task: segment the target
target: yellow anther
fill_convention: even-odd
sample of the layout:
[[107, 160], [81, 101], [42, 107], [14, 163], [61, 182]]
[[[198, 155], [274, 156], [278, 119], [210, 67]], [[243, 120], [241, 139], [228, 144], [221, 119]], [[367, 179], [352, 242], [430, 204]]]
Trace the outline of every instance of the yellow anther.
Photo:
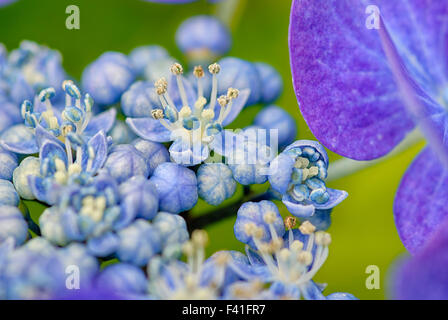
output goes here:
[[174, 63], [171, 67], [170, 69], [173, 74], [175, 75], [179, 75], [183, 74], [183, 69], [182, 65], [178, 63]]
[[289, 216], [285, 218], [284, 222], [287, 229], [293, 229], [295, 227], [297, 220], [295, 217]]
[[151, 114], [154, 119], [159, 120], [164, 118], [164, 115], [163, 110], [159, 109], [155, 109], [151, 111]]
[[202, 230], [194, 230], [191, 237], [193, 244], [198, 247], [203, 247], [207, 244], [208, 240], [208, 235], [206, 231]]
[[202, 66], [198, 65], [200, 66], [195, 66], [193, 72], [194, 76], [198, 78], [200, 78], [204, 77], [204, 71], [202, 67]]
[[215, 63], [214, 63], [210, 65], [209, 65], [208, 69], [211, 74], [217, 74], [219, 73], [221, 69], [219, 64]]
[[228, 88], [227, 93], [227, 98], [230, 99], [236, 99], [239, 95], [239, 90], [234, 88]]

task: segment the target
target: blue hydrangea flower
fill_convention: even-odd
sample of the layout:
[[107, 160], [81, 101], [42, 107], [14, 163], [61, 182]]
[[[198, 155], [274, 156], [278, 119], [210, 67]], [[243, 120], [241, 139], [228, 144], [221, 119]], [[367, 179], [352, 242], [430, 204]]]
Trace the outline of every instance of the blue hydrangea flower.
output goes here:
[[[67, 271], [75, 270], [74, 267], [78, 270], [79, 279], [79, 287], [84, 287], [91, 283], [99, 268], [97, 260], [88, 254], [84, 246], [77, 244], [73, 244], [65, 248], [59, 248], [52, 246], [49, 242], [44, 239], [39, 237], [31, 240], [22, 246], [17, 248], [10, 247], [3, 255], [2, 271], [0, 277], [0, 298], [5, 299], [49, 299], [59, 292], [66, 290]], [[76, 281], [70, 285], [77, 285]]]
[[[270, 201], [264, 200], [258, 203], [254, 202], [247, 202], [242, 205], [238, 211], [237, 215], [237, 219], [234, 226], [235, 235], [238, 240], [255, 248], [257, 248], [257, 241], [269, 242], [274, 234], [278, 237], [282, 237], [285, 232], [283, 220], [279, 213], [278, 209], [274, 203]], [[251, 235], [255, 232], [257, 233], [257, 238]]]
[[166, 259], [178, 258], [181, 253], [182, 246], [185, 242], [189, 240], [189, 235], [186, 224], [185, 220], [181, 216], [173, 214], [166, 212], [159, 212], [153, 220], [152, 222], [154, 227], [157, 229], [159, 234], [161, 238], [162, 248], [162, 257]]
[[112, 139], [114, 145], [125, 144], [129, 144], [138, 137], [130, 130], [130, 129], [125, 123], [124, 121], [120, 120], [116, 120], [114, 125], [111, 130], [110, 129], [109, 135]]
[[143, 299], [147, 294], [147, 280], [143, 271], [139, 268], [133, 265], [125, 263], [118, 263], [106, 267], [103, 271], [100, 272], [96, 280], [95, 279], [96, 286], [114, 294], [119, 297], [123, 297], [130, 299]]
[[252, 105], [260, 102], [262, 94], [262, 82], [258, 70], [254, 64], [239, 58], [233, 57], [225, 57], [219, 61], [222, 71], [218, 76], [218, 95], [226, 94], [227, 88], [231, 87], [239, 90], [250, 89], [250, 95], [245, 105]]
[[[295, 121], [289, 113], [283, 109], [279, 107], [274, 105], [270, 105], [262, 109], [256, 116], [253, 123], [257, 127], [267, 130], [267, 134], [271, 134], [270, 130], [277, 130], [277, 138], [278, 148], [282, 148], [294, 142], [297, 134], [297, 126]], [[269, 135], [266, 139], [270, 139]]]
[[45, 210], [39, 219], [39, 223], [43, 237], [55, 244], [64, 246], [73, 241], [83, 241], [87, 240], [87, 247], [92, 254], [96, 256], [106, 256], [110, 255], [116, 251], [118, 244], [118, 239], [116, 235], [112, 233], [117, 227], [129, 224], [129, 220], [124, 212], [120, 210], [119, 201], [119, 193], [117, 184], [114, 179], [100, 174], [92, 183], [83, 186], [79, 185], [72, 185], [65, 189], [60, 195], [58, 204], [51, 207]]
[[159, 210], [170, 212], [176, 214], [191, 209], [195, 205], [198, 199], [197, 180], [195, 172], [178, 164], [166, 162], [159, 165], [155, 170], [150, 180], [156, 187], [159, 197]]
[[152, 63], [160, 59], [168, 58], [169, 54], [166, 49], [160, 46], [156, 45], [149, 45], [145, 46], [141, 46], [133, 49], [129, 55], [129, 59], [134, 71], [137, 76], [142, 76], [146, 67]]
[[156, 215], [158, 211], [158, 205], [159, 201], [157, 191], [155, 185], [145, 177], [141, 176], [133, 176], [119, 186], [121, 198], [121, 208], [126, 211], [129, 218], [133, 220], [137, 217], [152, 220]]
[[22, 160], [19, 165], [13, 172], [13, 182], [14, 186], [17, 191], [18, 195], [23, 199], [28, 200], [34, 200], [35, 197], [28, 183], [28, 176], [40, 176], [40, 161], [38, 157], [29, 156]]
[[173, 90], [180, 98], [181, 106], [176, 106], [169, 90], [168, 82], [164, 79], [157, 81], [155, 86], [161, 103], [162, 108], [149, 110], [153, 117], [139, 118], [128, 118], [126, 121], [136, 134], [145, 139], [160, 142], [174, 141], [169, 150], [172, 159], [177, 163], [188, 165], [194, 165], [200, 163], [209, 157], [210, 151], [215, 149], [214, 142], [216, 136], [220, 136], [224, 126], [228, 124], [234, 120], [243, 107], [249, 95], [249, 90], [240, 91], [230, 88], [227, 94], [217, 98], [218, 83], [216, 75], [221, 71], [218, 64], [210, 65], [209, 70], [212, 75], [214, 86], [209, 103], [203, 96], [201, 82], [204, 72], [201, 67], [197, 67], [195, 72], [198, 83], [198, 88], [196, 98], [186, 79], [181, 76], [183, 72], [182, 65], [174, 64], [171, 69], [173, 75], [172, 79], [177, 85]]
[[[246, 131], [236, 136], [234, 146], [231, 152], [224, 154], [227, 156], [226, 160], [233, 174], [234, 179], [242, 185], [261, 184], [267, 181], [269, 173], [269, 166], [270, 162], [274, 157], [276, 153], [273, 152], [276, 150], [267, 146], [269, 136], [266, 129], [259, 130], [254, 130]], [[274, 141], [274, 147], [277, 145], [276, 141]]]
[[9, 180], [11, 181], [13, 177], [13, 171], [17, 168], [18, 164], [18, 160], [15, 154], [12, 153], [5, 150], [3, 150], [0, 146], [0, 179]]
[[233, 269], [234, 268], [239, 271], [237, 264], [245, 265], [245, 261], [240, 261], [240, 254], [233, 252], [217, 252], [205, 262], [205, 246], [208, 240], [207, 234], [201, 230], [196, 230], [192, 233], [191, 240], [184, 244], [183, 250], [187, 258], [187, 263], [176, 260], [165, 262], [160, 259], [154, 259], [148, 267], [149, 281], [149, 292], [151, 296], [157, 299], [219, 299], [226, 286], [233, 282], [242, 279]]
[[19, 196], [14, 186], [10, 181], [2, 179], [0, 179], [0, 205], [14, 206], [18, 206], [19, 202]]
[[78, 88], [71, 80], [63, 81], [62, 88], [66, 95], [65, 107], [58, 109], [53, 106], [50, 100], [55, 96], [56, 92], [53, 88], [49, 88], [42, 90], [32, 103], [28, 100], [23, 101], [21, 112], [24, 124], [20, 125], [16, 125], [8, 129], [0, 135], [0, 143], [3, 148], [12, 152], [20, 154], [32, 154], [37, 153], [45, 140], [57, 140], [59, 144], [62, 142], [69, 151], [71, 148], [71, 142], [69, 138], [74, 135], [73, 139], [80, 140], [88, 140], [100, 131], [108, 132], [112, 127], [114, 123], [116, 115], [115, 109], [111, 109], [97, 115], [93, 115], [92, 109], [93, 105], [93, 101], [89, 93], [82, 97]]
[[3, 74], [7, 85], [7, 95], [11, 102], [18, 105], [27, 99], [30, 100], [41, 90], [48, 87], [59, 87], [67, 76], [62, 66], [62, 59], [59, 52], [40, 45], [34, 42], [28, 41], [22, 41], [18, 49], [14, 50], [9, 54], [6, 66], [4, 66]]
[[266, 63], [258, 62], [259, 63], [254, 63], [259, 75], [261, 83], [261, 97], [260, 102], [264, 104], [268, 104], [272, 103], [279, 98], [283, 90], [283, 83], [282, 79], [280, 75], [276, 69], [270, 65]]
[[328, 160], [328, 155], [322, 146], [317, 142], [305, 140], [299, 140], [289, 146], [278, 156], [271, 162], [270, 167], [269, 181], [273, 190], [281, 194], [283, 202], [291, 213], [298, 217], [309, 217], [314, 215], [317, 210], [327, 210], [334, 207], [346, 198], [348, 194], [344, 191], [327, 188], [324, 182], [327, 176]]
[[131, 224], [118, 232], [119, 242], [116, 254], [120, 261], [131, 263], [138, 266], [145, 266], [153, 256], [159, 253], [162, 248], [161, 237], [157, 228], [148, 222], [142, 219], [138, 219]]
[[[1, 204], [0, 207], [0, 244], [10, 237], [14, 239], [14, 242], [18, 245], [24, 243], [28, 236], [28, 226], [20, 210], [16, 206], [6, 205]], [[0, 291], [1, 294], [1, 288]]]
[[236, 189], [236, 182], [233, 178], [232, 172], [228, 166], [222, 163], [213, 163], [209, 164], [204, 164], [200, 166], [197, 172], [198, 188], [198, 195], [208, 203], [216, 206], [232, 196]]
[[183, 69], [181, 65], [175, 63], [171, 69], [173, 76], [171, 82], [175, 82], [177, 86], [172, 90], [180, 97], [181, 105], [175, 105], [169, 91], [168, 82], [164, 79], [157, 80], [155, 87], [161, 103], [161, 108], [149, 110], [151, 117], [139, 118], [127, 118], [127, 123], [136, 134], [145, 139], [157, 142], [163, 142], [174, 141], [169, 149], [171, 157], [174, 162], [186, 165], [196, 165], [209, 158], [210, 150], [216, 150], [215, 141], [222, 139], [223, 127], [234, 120], [244, 106], [249, 95], [249, 90], [237, 90], [229, 88], [226, 95], [217, 98], [218, 86], [217, 76], [220, 71], [220, 66], [216, 64], [209, 65], [209, 70], [212, 75], [214, 87], [208, 104], [203, 95], [201, 80], [205, 71], [200, 67], [195, 68], [195, 73], [198, 82], [196, 99], [192, 95], [192, 89], [187, 80], [182, 77]]
[[224, 55], [230, 50], [232, 41], [230, 32], [226, 26], [219, 20], [213, 16], [201, 15], [188, 18], [182, 23], [177, 30], [176, 35], [176, 42], [178, 47], [186, 56], [190, 63], [194, 64], [208, 64], [218, 59], [219, 57]]
[[[98, 171], [102, 167], [106, 160], [108, 146], [105, 133], [102, 130], [85, 143], [79, 136], [68, 134], [66, 143], [64, 148], [61, 142], [54, 138], [44, 141], [40, 149], [39, 157], [40, 163], [40, 176], [28, 176], [28, 184], [34, 196], [39, 200], [49, 204], [53, 204], [57, 202], [61, 192], [63, 191], [64, 187], [73, 183], [80, 184], [87, 183]], [[76, 160], [72, 160], [71, 145], [76, 146]], [[72, 140], [70, 146], [67, 142]]]
[[326, 299], [322, 293], [323, 287], [314, 283], [312, 279], [328, 257], [328, 246], [331, 241], [330, 235], [323, 231], [315, 232], [315, 228], [308, 220], [302, 224], [299, 229], [292, 229], [297, 221], [292, 216], [286, 219], [287, 232], [285, 226], [276, 206], [271, 201], [262, 201], [258, 203], [244, 203], [238, 211], [234, 229], [236, 238], [246, 244], [246, 251], [252, 271], [256, 275], [251, 278], [270, 284], [269, 290], [277, 297], [297, 299], [301, 298], [315, 300]]
[[142, 139], [139, 138], [133, 141], [132, 144], [137, 150], [141, 152], [146, 160], [149, 170], [150, 177], [159, 164], [166, 162], [170, 162], [170, 158], [168, 150], [166, 148], [163, 144]]
[[135, 73], [132, 65], [127, 56], [118, 52], [107, 52], [102, 54], [99, 58], [92, 63], [83, 71], [82, 78], [82, 84], [83, 90], [88, 91], [99, 105], [111, 105], [118, 102], [123, 94], [133, 82], [135, 78]]
[[104, 164], [104, 169], [113, 177], [120, 183], [125, 181], [134, 176], [142, 176], [147, 178], [149, 174], [149, 168], [146, 160], [143, 154], [139, 151], [132, 145], [128, 144], [129, 145], [118, 145], [113, 147], [110, 151], [110, 153], [107, 157], [107, 159]]

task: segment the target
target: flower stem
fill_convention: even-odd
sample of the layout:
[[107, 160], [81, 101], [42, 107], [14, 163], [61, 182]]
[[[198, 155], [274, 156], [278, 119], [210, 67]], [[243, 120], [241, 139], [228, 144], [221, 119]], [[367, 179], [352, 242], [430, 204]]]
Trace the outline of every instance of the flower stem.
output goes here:
[[226, 206], [212, 211], [200, 216], [196, 217], [192, 217], [188, 214], [183, 216], [186, 220], [189, 232], [190, 232], [196, 229], [201, 229], [224, 219], [235, 215], [242, 204], [249, 201], [256, 201], [267, 200], [272, 198], [270, 192], [269, 191], [259, 194], [254, 194], [244, 195], [240, 197], [237, 201]]
[[328, 171], [328, 176], [327, 181], [331, 181], [336, 180], [355, 173], [359, 171], [372, 166], [385, 160], [389, 159], [402, 152], [408, 149], [423, 140], [423, 136], [418, 129], [414, 129], [411, 133], [409, 133], [403, 141], [398, 145], [387, 155], [377, 159], [368, 161], [359, 161], [347, 158], [341, 159], [330, 164]]

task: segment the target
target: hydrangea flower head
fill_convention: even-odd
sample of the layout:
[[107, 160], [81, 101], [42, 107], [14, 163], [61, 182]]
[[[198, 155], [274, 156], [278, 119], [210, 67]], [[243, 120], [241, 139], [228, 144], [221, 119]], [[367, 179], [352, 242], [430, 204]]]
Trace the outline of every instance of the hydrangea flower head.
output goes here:
[[182, 105], [178, 106], [174, 105], [173, 100], [168, 92], [168, 81], [162, 78], [155, 83], [155, 89], [160, 98], [161, 108], [151, 110], [151, 118], [128, 118], [127, 122], [137, 135], [145, 139], [160, 142], [174, 141], [169, 150], [174, 162], [186, 165], [196, 165], [207, 159], [214, 148], [215, 137], [220, 135], [223, 131], [223, 127], [234, 120], [245, 104], [249, 95], [249, 90], [240, 91], [232, 88], [227, 89], [227, 94], [217, 97], [218, 89], [218, 83], [217, 76], [221, 69], [216, 63], [209, 66], [209, 71], [212, 75], [213, 81], [213, 87], [210, 99], [208, 103], [203, 94], [201, 81], [205, 73], [202, 67], [196, 67], [194, 73], [197, 79], [197, 98], [192, 106], [187, 95], [182, 77], [183, 69], [180, 64], [176, 63], [172, 65], [171, 71], [175, 77]]
[[271, 162], [269, 179], [272, 189], [281, 194], [283, 202], [291, 213], [299, 217], [309, 217], [314, 215], [316, 210], [327, 210], [332, 208], [338, 204], [346, 198], [348, 194], [344, 191], [327, 188], [324, 182], [327, 176], [328, 162], [328, 156], [324, 148], [317, 142], [305, 140], [299, 140], [285, 148], [285, 150]]

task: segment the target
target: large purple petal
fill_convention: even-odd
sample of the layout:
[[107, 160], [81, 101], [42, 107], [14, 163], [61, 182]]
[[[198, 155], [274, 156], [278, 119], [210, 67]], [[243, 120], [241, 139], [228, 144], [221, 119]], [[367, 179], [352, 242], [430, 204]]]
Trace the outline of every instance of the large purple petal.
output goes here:
[[402, 241], [406, 248], [412, 253], [416, 253], [427, 241], [439, 225], [443, 221], [448, 217], [448, 208], [447, 204], [448, 194], [448, 170], [443, 168], [442, 164], [438, 160], [430, 148], [426, 148], [414, 161], [408, 169], [401, 182], [395, 199], [394, 208], [395, 223]]
[[[377, 30], [366, 28], [367, 15], [365, 10], [370, 3], [363, 1], [354, 2], [347, 0], [294, 0], [292, 5], [289, 44], [294, 85], [302, 113], [310, 128], [317, 138], [330, 149], [345, 156], [361, 160], [377, 158], [387, 153], [397, 145], [415, 125], [403, 106], [394, 77], [390, 70]], [[446, 59], [438, 59], [446, 56], [446, 39], [447, 25], [445, 19], [448, 9], [448, 2], [406, 1], [393, 1], [379, 0], [374, 3], [378, 6], [401, 56], [406, 57], [403, 62], [418, 84], [431, 96], [436, 96], [434, 89], [441, 79], [445, 79], [446, 72], [435, 71], [442, 64], [446, 65]], [[423, 101], [431, 108], [440, 108], [433, 100]]]
[[161, 124], [159, 120], [156, 120], [152, 118], [146, 117], [148, 118], [127, 118], [126, 122], [134, 133], [144, 139], [156, 142], [166, 142], [171, 141], [171, 132]]
[[448, 234], [446, 231], [448, 228], [448, 220], [446, 219], [439, 227], [425, 247], [413, 257], [405, 261], [401, 261], [400, 265], [394, 270], [392, 290], [395, 298], [409, 300], [448, 300]]

